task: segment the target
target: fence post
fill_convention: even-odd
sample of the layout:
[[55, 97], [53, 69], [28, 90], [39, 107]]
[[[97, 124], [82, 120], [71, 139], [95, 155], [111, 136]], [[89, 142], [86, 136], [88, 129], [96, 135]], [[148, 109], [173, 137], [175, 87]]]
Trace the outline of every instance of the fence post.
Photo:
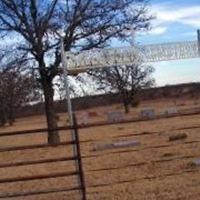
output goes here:
[[74, 130], [75, 140], [77, 151], [77, 157], [79, 169], [80, 181], [81, 181], [82, 195], [82, 200], [86, 200], [87, 199], [86, 196], [86, 189], [85, 180], [83, 168], [81, 153], [80, 144], [79, 135], [77, 126], [77, 122], [76, 117], [74, 112], [73, 114]]

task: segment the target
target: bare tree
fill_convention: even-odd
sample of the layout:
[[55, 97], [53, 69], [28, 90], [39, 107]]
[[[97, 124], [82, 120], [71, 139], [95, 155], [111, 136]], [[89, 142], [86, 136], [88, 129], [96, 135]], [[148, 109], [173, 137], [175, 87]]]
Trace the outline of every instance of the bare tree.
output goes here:
[[37, 68], [40, 79], [39, 80], [42, 86], [44, 92], [46, 113], [48, 129], [49, 129], [48, 140], [49, 144], [55, 145], [59, 143], [59, 134], [55, 130], [57, 127], [56, 115], [54, 107], [54, 98], [53, 80], [60, 72], [59, 66], [61, 61], [60, 48], [60, 39], [57, 35], [62, 34], [64, 42], [65, 51], [75, 50], [78, 51], [87, 50], [93, 48], [102, 48], [110, 44], [113, 38], [116, 38], [122, 40], [128, 39], [133, 35], [129, 32], [148, 28], [151, 18], [148, 14], [147, 4], [147, 0], [61, 0], [0, 0], [0, 28], [1, 34], [10, 33], [17, 33], [21, 40], [19, 47], [22, 50], [29, 52], [29, 56], [33, 57], [37, 64]]
[[107, 92], [117, 93], [122, 101], [123, 104], [125, 109], [125, 113], [129, 113], [129, 107], [133, 102], [141, 89], [148, 88], [154, 85], [154, 80], [151, 76], [154, 70], [154, 68], [153, 67], [144, 65], [139, 62], [136, 63], [131, 65], [120, 66], [116, 66], [108, 68], [104, 68], [90, 71], [89, 74], [99, 87], [99, 89], [103, 89], [106, 93]]
[[20, 66], [22, 65], [26, 65], [25, 61], [21, 61], [24, 59], [20, 59], [18, 60], [16, 59], [12, 62], [11, 60], [7, 60], [7, 57], [4, 61], [4, 59], [0, 59], [0, 114], [0, 126], [4, 126], [8, 121], [11, 126], [15, 120], [15, 112], [22, 106], [26, 103], [28, 103], [32, 101], [35, 101], [39, 99], [39, 94], [37, 88], [36, 80], [28, 73], [26, 72], [24, 67]]

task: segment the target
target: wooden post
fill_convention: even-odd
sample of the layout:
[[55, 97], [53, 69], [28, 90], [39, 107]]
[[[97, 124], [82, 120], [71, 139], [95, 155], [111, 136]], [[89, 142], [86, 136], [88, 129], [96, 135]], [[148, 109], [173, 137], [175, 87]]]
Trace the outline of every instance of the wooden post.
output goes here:
[[74, 130], [75, 140], [77, 151], [77, 157], [79, 169], [80, 180], [81, 184], [82, 192], [82, 200], [86, 200], [87, 199], [86, 196], [86, 189], [85, 180], [83, 168], [82, 161], [81, 153], [80, 144], [79, 135], [77, 126], [77, 122], [76, 117], [74, 112], [73, 114]]
[[198, 54], [200, 58], [200, 29], [198, 29], [197, 32], [197, 38], [198, 44], [197, 42], [198, 46]]

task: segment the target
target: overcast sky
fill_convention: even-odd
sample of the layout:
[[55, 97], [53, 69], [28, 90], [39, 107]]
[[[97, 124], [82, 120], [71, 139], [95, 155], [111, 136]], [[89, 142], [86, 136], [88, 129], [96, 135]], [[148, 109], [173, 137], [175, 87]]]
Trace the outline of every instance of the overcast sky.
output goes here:
[[[136, 37], [136, 41], [141, 44], [163, 43], [167, 42], [182, 41], [188, 41], [197, 40], [197, 29], [200, 29], [200, 0], [151, 0], [151, 11], [156, 18], [152, 23], [152, 28], [149, 33], [144, 35], [140, 35]], [[200, 81], [200, 59], [192, 59], [190, 60], [181, 60], [165, 62], [152, 63], [156, 70], [155, 75], [156, 81], [158, 86], [162, 85], [171, 84], [190, 82]]]

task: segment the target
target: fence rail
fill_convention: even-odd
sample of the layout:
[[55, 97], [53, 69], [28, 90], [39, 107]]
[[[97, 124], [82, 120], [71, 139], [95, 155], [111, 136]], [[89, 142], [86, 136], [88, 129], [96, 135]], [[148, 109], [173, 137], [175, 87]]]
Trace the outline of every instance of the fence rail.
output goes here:
[[23, 182], [28, 181], [39, 180], [46, 179], [55, 178], [64, 177], [78, 175], [78, 172], [65, 172], [67, 173], [61, 172], [63, 173], [53, 173], [45, 175], [28, 176], [21, 177], [11, 178], [0, 179], [0, 184], [4, 183]]
[[18, 167], [32, 165], [44, 164], [53, 163], [59, 162], [72, 161], [77, 159], [77, 157], [62, 157], [64, 158], [60, 158], [46, 159], [40, 160], [28, 161], [24, 161], [12, 163], [6, 163], [0, 164], [0, 168], [3, 168]]
[[[79, 171], [74, 170], [70, 172], [59, 172], [47, 174], [33, 175], [8, 178], [0, 178], [0, 184], [6, 184], [22, 182], [22, 183], [30, 181], [36, 181], [66, 177], [79, 176], [81, 181], [81, 185], [71, 188], [63, 188], [55, 189], [57, 188], [52, 189], [37, 191], [32, 191], [8, 193], [0, 194], [0, 199], [7, 199], [20, 197], [24, 197], [36, 195], [48, 194], [64, 192], [75, 191], [81, 191], [82, 200], [86, 200], [86, 191], [81, 157], [80, 144], [77, 126], [77, 123], [72, 127], [68, 126], [54, 129], [58, 131], [74, 130], [76, 136], [74, 141], [69, 141], [61, 142], [56, 146], [52, 147], [52, 146], [46, 143], [40, 144], [36, 144], [17, 146], [4, 147], [0, 148], [0, 153], [17, 151], [32, 150], [48, 148], [54, 148], [62, 146], [76, 145], [77, 150], [79, 154], [76, 156], [56, 158], [43, 159], [24, 161], [20, 161], [4, 163], [0, 163], [0, 169], [5, 168], [17, 167], [26, 166], [36, 166], [40, 164], [46, 164], [62, 162], [67, 161], [77, 161], [79, 166]], [[34, 134], [47, 133], [49, 129], [44, 128], [42, 129], [28, 130], [0, 133], [0, 138], [17, 136], [21, 136]], [[76, 118], [75, 121], [76, 123]]]
[[[180, 113], [168, 115], [168, 116], [161, 115], [157, 115], [155, 118], [151, 119], [140, 118], [136, 119], [124, 119], [120, 121], [116, 122], [112, 122], [104, 121], [97, 122], [81, 125], [83, 124], [78, 124], [75, 126], [62, 126], [55, 129], [49, 129], [45, 128], [39, 129], [26, 130], [20, 131], [0, 132], [0, 138], [3, 137], [8, 137], [24, 135], [31, 135], [36, 133], [40, 134], [39, 133], [45, 134], [49, 131], [65, 131], [75, 129], [85, 129], [103, 126], [115, 125], [118, 124], [135, 123], [139, 122], [155, 120], [167, 118], [172, 118], [182, 116], [199, 115], [200, 113], [200, 108], [195, 111], [190, 112], [190, 110], [186, 109], [180, 112]], [[68, 131], [67, 133], [63, 133], [65, 134], [69, 134]]]
[[[0, 153], [5, 152], [14, 151], [25, 150], [29, 150], [46, 148], [51, 147], [51, 145], [44, 143], [46, 144], [41, 144], [27, 145], [23, 146], [11, 147], [0, 148]], [[75, 141], [71, 141], [69, 142], [62, 142], [57, 145], [58, 146], [63, 146], [75, 144], [77, 143]]]
[[59, 193], [64, 192], [69, 192], [73, 191], [82, 190], [82, 188], [78, 187], [72, 187], [74, 188], [69, 188], [55, 189], [43, 190], [39, 191], [35, 191], [21, 192], [10, 194], [0, 195], [0, 199], [15, 198], [22, 197], [35, 196], [47, 194]]
[[[73, 161], [77, 160], [79, 165], [79, 171], [64, 172], [60, 172], [48, 174], [15, 177], [11, 178], [4, 178], [0, 179], [0, 184], [16, 183], [21, 182], [26, 182], [30, 181], [51, 179], [64, 177], [79, 176], [81, 181], [81, 186], [74, 187], [68, 188], [54, 188], [43, 190], [19, 192], [0, 194], [0, 199], [8, 199], [20, 197], [25, 197], [37, 195], [49, 194], [65, 192], [76, 191], [81, 191], [82, 196], [82, 200], [86, 200], [86, 188], [91, 188], [108, 186], [113, 184], [109, 183], [110, 184], [87, 185], [86, 187], [83, 167], [82, 163], [82, 159], [89, 158], [95, 158], [106, 155], [115, 155], [118, 153], [126, 153], [136, 151], [146, 150], [151, 149], [166, 148], [171, 147], [176, 145], [199, 144], [200, 141], [186, 141], [182, 143], [178, 144], [173, 144], [153, 145], [144, 147], [137, 149], [119, 150], [112, 152], [107, 152], [99, 153], [96, 155], [85, 156], [81, 156], [80, 143], [89, 141], [80, 141], [79, 136], [78, 129], [83, 129], [110, 125], [128, 123], [132, 123], [142, 121], [149, 121], [149, 119], [125, 120], [118, 122], [104, 122], [106, 121], [84, 125], [78, 125], [75, 118], [75, 122], [73, 127], [67, 126], [59, 128], [55, 130], [61, 131], [74, 130], [75, 132], [75, 141], [61, 142], [58, 146], [76, 145], [77, 149], [77, 157], [73, 156], [56, 158], [43, 159], [24, 161], [9, 162], [0, 164], [0, 169], [5, 168], [17, 167], [24, 166], [36, 166], [40, 164], [48, 164], [69, 161]], [[51, 146], [47, 144], [35, 144], [31, 145], [20, 146], [12, 147], [14, 146], [8, 147], [0, 148], [0, 153], [5, 152], [30, 150], [34, 149], [45, 148], [50, 148]], [[47, 133], [48, 129], [42, 129], [30, 130], [24, 131], [20, 131], [0, 133], [0, 138], [7, 137], [28, 135], [38, 133]], [[87, 172], [98, 172], [110, 170], [110, 171], [115, 170], [122, 169], [128, 167], [132, 167], [141, 166], [146, 164], [144, 161], [139, 163], [134, 163], [126, 166], [105, 168], [93, 169]], [[200, 114], [199, 110], [191, 113], [184, 113], [168, 116], [166, 118], [173, 117], [193, 115], [198, 115]], [[175, 159], [185, 159], [194, 157], [196, 156], [180, 156], [180, 158], [174, 158], [167, 160], [156, 160], [153, 162], [163, 162], [172, 161]], [[200, 128], [200, 126], [189, 126], [191, 127], [186, 127], [174, 129], [172, 130], [182, 130], [194, 128]], [[166, 117], [161, 116], [157, 116], [154, 120], [161, 119]], [[180, 174], [194, 172], [195, 170], [181, 172]], [[141, 135], [152, 134], [156, 134], [159, 132], [153, 132], [149, 133], [144, 133]], [[118, 184], [124, 183], [129, 181], [124, 181], [113, 183]], [[146, 177], [146, 179], [153, 179], [157, 177]], [[176, 175], [172, 173], [167, 175], [169, 176]], [[133, 134], [130, 136], [135, 136], [140, 134]], [[128, 136], [127, 134], [122, 136]], [[136, 182], [137, 180], [131, 180]], [[67, 132], [62, 132], [65, 134]]]

